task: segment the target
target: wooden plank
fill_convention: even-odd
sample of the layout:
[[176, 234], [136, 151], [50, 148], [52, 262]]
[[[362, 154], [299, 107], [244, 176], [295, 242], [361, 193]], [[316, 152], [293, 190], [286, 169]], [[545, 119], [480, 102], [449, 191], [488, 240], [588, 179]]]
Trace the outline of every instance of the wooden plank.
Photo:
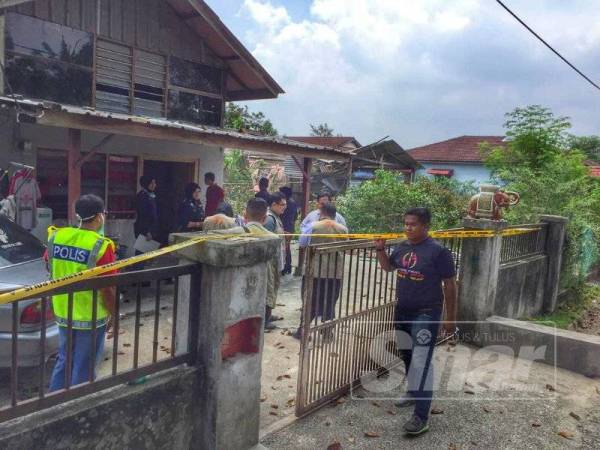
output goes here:
[[51, 12], [51, 21], [59, 24], [66, 25], [66, 0], [53, 0], [50, 2]]
[[68, 131], [68, 153], [67, 157], [68, 163], [68, 215], [70, 223], [76, 223], [74, 207], [75, 203], [81, 194], [81, 167], [78, 167], [76, 163], [81, 157], [81, 129], [69, 129]]
[[123, 18], [122, 16], [123, 30], [123, 42], [133, 47], [136, 43], [136, 6], [135, 1], [127, 0], [123, 2], [122, 8]]
[[100, 11], [100, 18], [99, 16], [100, 23], [99, 30], [100, 30], [99, 34], [106, 37], [110, 37], [110, 3], [106, 0], [101, 0], [100, 5], [101, 6]]
[[110, 2], [110, 22], [109, 26], [110, 32], [110, 37], [115, 40], [119, 41], [123, 41], [123, 24], [122, 19], [123, 5], [121, 0], [105, 0]]
[[160, 38], [159, 5], [159, 0], [148, 0], [148, 9], [147, 13], [148, 23], [148, 44], [150, 49], [157, 51], [161, 48], [159, 42]]
[[67, 5], [67, 25], [73, 28], [81, 29], [81, 4], [80, 0], [68, 0]]
[[[302, 203], [301, 208], [302, 214], [302, 218], [306, 217], [308, 213], [310, 208], [311, 186], [310, 180], [310, 176], [312, 169], [312, 158], [305, 158], [304, 161], [303, 173], [302, 190]], [[307, 178], [306, 174], [310, 175]]]
[[29, 2], [21, 4], [17, 7], [17, 11], [21, 14], [32, 16], [34, 16], [34, 6], [33, 2]]
[[88, 32], [95, 33], [96, 31], [97, 0], [81, 0], [81, 6], [80, 10], [81, 18], [81, 23], [82, 29]]
[[146, 4], [145, 0], [130, 0], [136, 2], [136, 45], [141, 48], [147, 49], [149, 44], [148, 31], [148, 18], [145, 12], [146, 8]]
[[49, 5], [49, 1], [47, 0], [36, 0], [34, 6], [34, 15], [39, 18], [45, 20], [49, 20], [50, 18]]

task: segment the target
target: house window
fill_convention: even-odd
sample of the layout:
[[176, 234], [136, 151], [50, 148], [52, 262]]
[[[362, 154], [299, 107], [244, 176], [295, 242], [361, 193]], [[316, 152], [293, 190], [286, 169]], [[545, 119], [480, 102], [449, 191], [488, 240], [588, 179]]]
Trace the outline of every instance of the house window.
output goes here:
[[426, 170], [427, 174], [435, 176], [448, 177], [448, 178], [452, 177], [454, 173], [454, 169], [441, 169], [433, 168]]
[[5, 91], [19, 94], [32, 98], [49, 100], [61, 103], [83, 106], [91, 106], [93, 77], [93, 34], [15, 13], [7, 13], [5, 20], [5, 58], [6, 72]]
[[222, 119], [222, 108], [223, 104], [222, 93], [222, 70], [174, 57], [170, 57], [170, 80], [168, 108], [167, 118], [220, 127]]

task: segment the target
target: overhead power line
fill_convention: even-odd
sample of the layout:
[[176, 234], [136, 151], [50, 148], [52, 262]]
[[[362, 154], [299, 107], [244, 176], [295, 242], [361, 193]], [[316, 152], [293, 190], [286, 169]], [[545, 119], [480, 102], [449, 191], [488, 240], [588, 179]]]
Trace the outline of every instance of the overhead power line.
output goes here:
[[521, 24], [550, 50], [593, 86], [600, 91], [600, 86], [593, 81], [580, 70], [564, 57], [548, 43], [511, 10], [500, 0], [495, 1], [503, 8]]

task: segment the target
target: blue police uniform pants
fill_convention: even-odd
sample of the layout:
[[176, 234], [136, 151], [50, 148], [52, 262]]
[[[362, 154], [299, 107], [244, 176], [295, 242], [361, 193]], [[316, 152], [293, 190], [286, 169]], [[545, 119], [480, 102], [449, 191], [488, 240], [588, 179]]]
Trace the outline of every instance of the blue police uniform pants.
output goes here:
[[396, 317], [397, 342], [401, 349], [401, 356], [405, 364], [407, 381], [407, 394], [416, 400], [414, 413], [424, 421], [428, 420], [433, 394], [433, 368], [432, 359], [440, 325], [441, 309], [415, 312], [400, 312]]
[[[96, 339], [96, 348], [94, 353], [92, 353], [92, 330], [73, 330], [72, 347], [72, 357], [71, 384], [72, 386], [83, 383], [88, 382], [90, 373], [90, 358], [94, 357], [94, 380], [96, 376], [96, 368], [103, 354], [106, 326], [97, 328]], [[59, 351], [57, 359], [51, 378], [49, 390], [51, 392], [65, 388], [66, 359], [67, 353], [67, 342], [68, 328], [60, 326], [59, 329]]]

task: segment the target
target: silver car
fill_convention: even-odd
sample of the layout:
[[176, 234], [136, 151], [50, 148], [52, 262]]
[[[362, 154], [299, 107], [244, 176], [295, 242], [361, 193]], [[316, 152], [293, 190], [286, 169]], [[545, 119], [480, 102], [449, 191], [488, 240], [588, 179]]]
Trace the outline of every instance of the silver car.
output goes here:
[[[17, 225], [4, 216], [0, 216], [0, 292], [10, 291], [20, 287], [48, 280], [48, 275], [44, 259], [45, 247], [40, 241], [26, 230]], [[37, 299], [18, 302], [18, 323], [17, 336], [18, 342], [17, 361], [18, 367], [30, 367], [39, 366], [40, 360], [40, 351], [42, 316], [42, 300]], [[0, 305], [0, 368], [10, 368], [12, 359], [12, 304]], [[59, 339], [58, 327], [55, 322], [50, 302], [46, 301], [46, 331], [45, 354], [46, 359], [56, 353], [58, 349]]]

